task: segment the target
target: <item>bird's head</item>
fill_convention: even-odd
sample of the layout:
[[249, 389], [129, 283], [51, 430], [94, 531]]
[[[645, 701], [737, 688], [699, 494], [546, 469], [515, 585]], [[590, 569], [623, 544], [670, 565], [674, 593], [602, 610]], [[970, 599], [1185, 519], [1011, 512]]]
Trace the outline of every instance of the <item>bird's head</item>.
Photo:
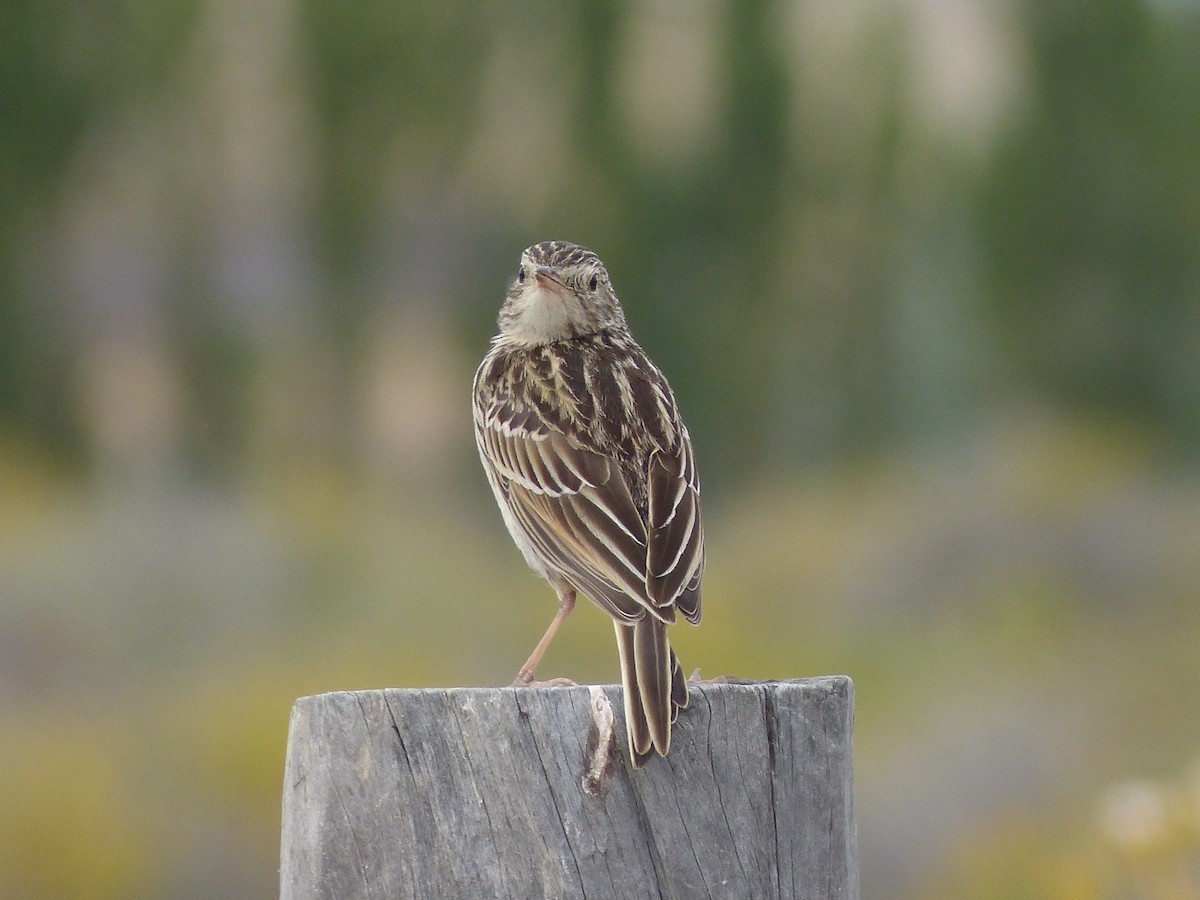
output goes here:
[[499, 316], [501, 335], [515, 343], [526, 346], [538, 346], [625, 326], [624, 314], [613, 289], [605, 266], [591, 250], [576, 244], [560, 241], [547, 241], [529, 247], [522, 253], [518, 271], [508, 291]]

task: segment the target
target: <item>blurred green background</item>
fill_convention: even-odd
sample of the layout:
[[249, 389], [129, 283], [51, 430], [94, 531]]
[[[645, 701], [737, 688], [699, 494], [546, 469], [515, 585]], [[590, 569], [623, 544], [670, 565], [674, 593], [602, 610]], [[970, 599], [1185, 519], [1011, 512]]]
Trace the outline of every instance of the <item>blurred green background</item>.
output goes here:
[[[289, 706], [296, 696], [339, 688], [508, 683], [550, 617], [554, 599], [510, 544], [474, 454], [468, 388], [521, 248], [552, 236], [589, 244], [607, 261], [636, 335], [670, 376], [693, 433], [705, 486], [708, 560], [704, 625], [673, 632], [685, 667], [760, 679], [847, 672], [857, 683], [856, 780], [865, 898], [1180, 898], [1200, 896], [1200, 9], [1186, 0], [1078, 2], [588, 2], [497, 4], [306, 0], [4, 0], [0, 19], [0, 897], [261, 898], [276, 893], [280, 789]], [[597, 609], [580, 606], [541, 671], [604, 683], [617, 679], [612, 633]]]

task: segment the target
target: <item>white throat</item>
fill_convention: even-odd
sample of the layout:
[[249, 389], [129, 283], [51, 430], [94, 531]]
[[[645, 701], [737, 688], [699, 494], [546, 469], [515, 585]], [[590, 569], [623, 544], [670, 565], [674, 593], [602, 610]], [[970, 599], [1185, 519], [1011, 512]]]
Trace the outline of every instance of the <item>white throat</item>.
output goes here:
[[546, 344], [572, 337], [576, 332], [572, 314], [578, 311], [574, 307], [574, 298], [564, 291], [543, 287], [535, 282], [527, 286], [513, 305], [514, 315], [504, 333], [515, 342], [530, 346]]

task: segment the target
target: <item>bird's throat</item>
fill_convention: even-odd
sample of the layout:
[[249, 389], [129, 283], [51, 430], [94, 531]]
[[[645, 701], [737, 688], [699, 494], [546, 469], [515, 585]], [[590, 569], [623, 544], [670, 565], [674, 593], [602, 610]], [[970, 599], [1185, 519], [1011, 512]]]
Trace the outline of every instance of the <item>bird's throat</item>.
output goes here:
[[513, 302], [513, 314], [505, 329], [506, 336], [515, 343], [527, 346], [540, 346], [573, 337], [578, 333], [577, 306], [569, 295], [553, 286], [544, 287], [535, 283]]

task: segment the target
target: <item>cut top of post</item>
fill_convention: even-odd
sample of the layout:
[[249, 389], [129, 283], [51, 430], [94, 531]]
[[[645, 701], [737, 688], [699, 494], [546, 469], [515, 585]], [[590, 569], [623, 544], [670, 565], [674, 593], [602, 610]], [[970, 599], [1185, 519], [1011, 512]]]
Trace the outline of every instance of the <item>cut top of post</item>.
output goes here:
[[691, 684], [691, 703], [678, 720], [670, 754], [635, 772], [626, 757], [620, 687], [404, 689], [333, 693], [301, 698], [293, 709], [284, 789], [281, 886], [282, 898], [351, 897], [807, 897], [856, 899], [858, 886], [852, 779], [853, 684], [847, 676], [831, 676], [795, 681]]

